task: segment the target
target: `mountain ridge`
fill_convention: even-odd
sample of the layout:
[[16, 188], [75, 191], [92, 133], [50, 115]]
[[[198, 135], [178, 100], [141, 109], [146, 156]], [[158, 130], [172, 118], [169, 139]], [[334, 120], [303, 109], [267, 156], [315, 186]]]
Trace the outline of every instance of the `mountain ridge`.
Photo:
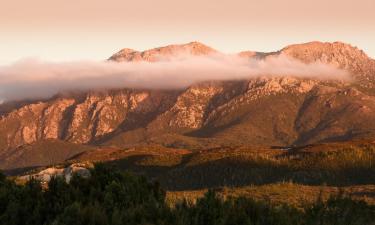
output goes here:
[[[314, 63], [318, 62], [349, 71], [356, 79], [361, 87], [366, 88], [373, 88], [375, 83], [375, 79], [373, 75], [375, 72], [375, 60], [369, 57], [364, 51], [359, 49], [359, 48], [343, 42], [327, 42], [313, 41], [305, 43], [289, 45], [277, 51], [271, 52], [243, 51], [238, 53], [230, 54], [229, 55], [237, 55], [243, 58], [256, 59], [262, 60], [268, 58], [282, 55], [307, 63]], [[140, 52], [129, 48], [124, 48], [110, 57], [109, 60], [119, 62], [146, 61], [151, 62], [155, 62], [159, 60], [176, 56], [180, 54], [188, 54], [194, 56], [207, 56], [217, 54], [228, 55], [220, 52], [200, 42], [195, 41], [190, 43], [169, 45]]]
[[[58, 95], [51, 99], [29, 102], [9, 103], [0, 105], [0, 160], [5, 160], [10, 156], [14, 159], [23, 155], [20, 147], [46, 140], [56, 140], [80, 145], [126, 147], [153, 144], [169, 147], [193, 149], [202, 149], [210, 147], [249, 145], [281, 146], [298, 145], [330, 141], [347, 140], [375, 137], [375, 104], [374, 89], [375, 65], [373, 60], [360, 50], [349, 45], [337, 42], [333, 43], [312, 42], [300, 45], [292, 45], [272, 53], [240, 53], [241, 57], [256, 57], [260, 59], [285, 54], [307, 63], [320, 61], [326, 64], [334, 64], [355, 74], [353, 83], [291, 77], [259, 77], [247, 80], [227, 81], [209, 81], [195, 84], [181, 90], [157, 90], [121, 89], [102, 91], [91, 91], [74, 95]], [[197, 41], [181, 45], [171, 45], [140, 52], [130, 49], [124, 49], [108, 58], [116, 62], [145, 60], [151, 63], [157, 61], [160, 54], [171, 58], [182, 51], [197, 55], [217, 54], [219, 52]], [[37, 148], [32, 149], [37, 152]]]

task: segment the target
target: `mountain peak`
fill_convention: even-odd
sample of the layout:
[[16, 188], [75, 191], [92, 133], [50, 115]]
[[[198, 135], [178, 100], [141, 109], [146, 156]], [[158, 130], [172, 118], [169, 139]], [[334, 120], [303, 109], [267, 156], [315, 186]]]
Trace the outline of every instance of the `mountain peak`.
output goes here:
[[161, 57], [168, 57], [175, 56], [179, 54], [189, 54], [198, 56], [201, 55], [207, 55], [212, 54], [217, 52], [216, 50], [202, 43], [195, 41], [184, 44], [174, 44], [161, 47], [155, 48], [141, 52], [135, 51], [136, 50], [126, 48], [121, 50], [109, 58], [110, 60], [119, 61], [157, 61]]
[[352, 73], [358, 80], [362, 80], [364, 85], [367, 85], [368, 81], [374, 81], [375, 75], [375, 61], [367, 56], [364, 51], [352, 45], [341, 42], [321, 42], [316, 41], [300, 44], [289, 45], [278, 52], [278, 54], [283, 54], [288, 56], [302, 61], [306, 63], [310, 63], [319, 62], [326, 64], [332, 65], [339, 68], [344, 69]]
[[314, 41], [300, 44], [296, 44], [290, 45], [280, 50], [280, 52], [299, 59], [303, 61], [311, 62], [316, 60], [322, 57], [325, 58], [332, 58], [343, 56], [362, 60], [365, 59], [369, 59], [369, 57], [361, 50], [356, 47], [346, 43], [340, 42], [324, 42]]
[[217, 51], [212, 48], [202, 43], [197, 41], [193, 41], [185, 44], [180, 45], [187, 48], [195, 49], [198, 50], [202, 52], [206, 52]]
[[133, 49], [128, 48], [124, 48], [122, 49], [110, 57], [109, 60], [120, 61], [131, 61], [135, 53], [137, 53], [137, 51]]

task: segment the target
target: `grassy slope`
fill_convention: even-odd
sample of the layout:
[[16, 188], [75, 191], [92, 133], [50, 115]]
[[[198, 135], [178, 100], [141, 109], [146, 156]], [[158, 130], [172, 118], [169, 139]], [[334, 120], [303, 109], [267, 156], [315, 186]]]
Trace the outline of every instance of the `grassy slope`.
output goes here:
[[[370, 204], [375, 204], [375, 185], [359, 185], [347, 187], [316, 186], [312, 186], [289, 183], [274, 183], [276, 184], [271, 184], [256, 186], [250, 186], [235, 188], [221, 188], [216, 190], [222, 198], [243, 196], [256, 199], [269, 201], [274, 204], [288, 204], [299, 207], [308, 203], [313, 203], [318, 199], [327, 200], [329, 196], [342, 194], [347, 195], [355, 199], [359, 199], [364, 200]], [[197, 199], [202, 197], [207, 191], [207, 189], [200, 189], [202, 190], [172, 191], [167, 192], [167, 202], [172, 205], [185, 199], [190, 202], [194, 203]]]
[[363, 199], [371, 204], [375, 204], [375, 144], [369, 141], [326, 143], [306, 146], [292, 149], [288, 151], [284, 150], [259, 147], [216, 148], [212, 149], [195, 151], [167, 148], [159, 146], [151, 146], [126, 149], [97, 150], [85, 152], [73, 160], [80, 161], [90, 160], [99, 161], [106, 161], [110, 164], [125, 170], [129, 170], [159, 180], [164, 187], [168, 189], [167, 199], [170, 204], [186, 199], [193, 202], [204, 194], [208, 188], [215, 188], [223, 197], [236, 196], [246, 196], [261, 200], [268, 200], [276, 204], [283, 203], [291, 204], [298, 207], [305, 202], [313, 203], [317, 198], [327, 199], [331, 195], [335, 195], [342, 192], [355, 198]]
[[170, 190], [180, 190], [210, 188], [229, 186], [235, 187], [283, 182], [290, 182], [311, 185], [318, 185], [345, 186], [375, 183], [375, 144], [367, 141], [359, 141], [355, 142], [318, 144], [292, 149], [288, 151], [255, 146], [249, 147], [217, 148], [195, 151], [167, 148], [159, 146], [148, 146], [125, 149], [112, 149], [111, 151], [97, 150], [86, 152], [73, 159], [77, 161], [105, 161], [124, 170], [128, 170], [158, 179], [164, 187]]

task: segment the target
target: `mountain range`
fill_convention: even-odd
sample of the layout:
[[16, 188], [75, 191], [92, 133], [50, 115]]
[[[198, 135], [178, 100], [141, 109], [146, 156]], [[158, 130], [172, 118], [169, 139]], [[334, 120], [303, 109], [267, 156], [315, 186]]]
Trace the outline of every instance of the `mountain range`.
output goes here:
[[[0, 169], [9, 170], [49, 165], [63, 162], [81, 153], [95, 149], [119, 149], [140, 146], [160, 146], [198, 151], [204, 149], [231, 146], [271, 146], [285, 148], [324, 142], [350, 141], [360, 139], [372, 140], [375, 136], [375, 60], [370, 58], [361, 50], [348, 44], [337, 42], [331, 43], [311, 42], [303, 44], [290, 45], [278, 51], [268, 53], [248, 51], [240, 52], [238, 56], [248, 59], [264, 60], [268, 58], [283, 55], [308, 64], [317, 62], [329, 65], [348, 71], [352, 77], [351, 81], [302, 78], [291, 76], [256, 77], [246, 80], [210, 81], [194, 84], [184, 89], [115, 89], [103, 91], [91, 91], [67, 94], [59, 94], [49, 99], [6, 102], [0, 105]], [[108, 60], [120, 63], [137, 61], [156, 62], [162, 57], [173, 58], [183, 51], [195, 56], [202, 56], [222, 53], [199, 42], [193, 42], [185, 44], [161, 47], [141, 52], [126, 48], [111, 56]]]

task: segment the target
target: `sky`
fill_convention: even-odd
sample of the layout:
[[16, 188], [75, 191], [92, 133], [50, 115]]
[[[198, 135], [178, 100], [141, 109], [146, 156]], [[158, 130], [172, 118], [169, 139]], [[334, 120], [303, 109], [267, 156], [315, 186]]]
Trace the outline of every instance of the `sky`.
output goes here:
[[144, 50], [169, 44], [199, 41], [223, 52], [232, 53], [244, 50], [265, 51], [274, 51], [291, 44], [312, 41], [342, 41], [363, 49], [370, 57], [375, 58], [375, 0], [369, 0], [182, 0], [31, 0], [0, 0], [0, 66], [25, 58], [34, 57], [45, 60], [56, 61], [93, 60], [103, 60], [125, 47], [140, 50]]

